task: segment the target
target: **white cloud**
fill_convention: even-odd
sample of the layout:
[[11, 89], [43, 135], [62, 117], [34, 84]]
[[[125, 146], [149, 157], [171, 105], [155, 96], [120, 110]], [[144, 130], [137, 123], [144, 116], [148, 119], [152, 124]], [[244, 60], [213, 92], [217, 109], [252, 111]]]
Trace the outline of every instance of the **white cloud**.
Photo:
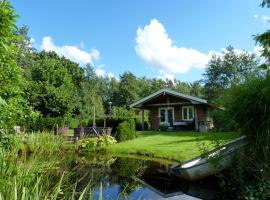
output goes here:
[[262, 21], [267, 22], [269, 22], [270, 20], [270, 16], [262, 16]]
[[30, 40], [31, 45], [32, 44], [35, 43], [35, 39], [31, 37]]
[[259, 16], [258, 14], [254, 14], [253, 16], [256, 20]]
[[157, 79], [161, 79], [165, 81], [168, 80], [172, 81], [173, 83], [175, 79], [175, 78], [174, 74], [166, 73], [161, 73], [161, 75], [157, 76]]
[[46, 51], [55, 51], [59, 56], [63, 56], [75, 62], [83, 64], [89, 63], [93, 64], [93, 61], [99, 59], [100, 55], [99, 51], [97, 49], [93, 49], [89, 52], [82, 50], [75, 46], [63, 45], [65, 46], [59, 46], [55, 45], [52, 38], [47, 36], [48, 37], [43, 37], [41, 48], [42, 49]]
[[115, 75], [111, 72], [110, 71], [107, 75], [109, 78], [110, 79], [114, 78], [117, 79]]
[[104, 69], [104, 65], [99, 65], [99, 66], [95, 68], [95, 71], [97, 75], [98, 76], [103, 78], [108, 77], [109, 79], [116, 78], [114, 79], [119, 80], [119, 78], [115, 76], [112, 72], [106, 72], [105, 67]]
[[190, 48], [182, 47], [178, 47], [174, 44], [172, 40], [168, 35], [163, 25], [158, 21], [159, 20], [154, 19], [150, 21], [150, 24], [142, 28], [140, 27], [137, 29], [136, 44], [135, 50], [139, 57], [143, 59], [148, 65], [163, 72], [172, 74], [179, 73], [184, 73], [188, 71], [193, 67], [201, 69], [204, 68], [213, 52], [209, 52], [207, 55], [197, 50]]
[[263, 49], [263, 47], [259, 46], [255, 46], [253, 52], [254, 50], [255, 55], [259, 57], [261, 56]]
[[35, 39], [31, 37], [30, 36], [30, 40], [28, 45], [31, 49], [32, 48], [35, 42]]
[[101, 77], [105, 77], [106, 76], [106, 72], [103, 65], [98, 66], [95, 70], [95, 71], [97, 75], [97, 76]]
[[80, 43], [80, 47], [83, 48], [85, 48], [84, 42], [82, 40]]

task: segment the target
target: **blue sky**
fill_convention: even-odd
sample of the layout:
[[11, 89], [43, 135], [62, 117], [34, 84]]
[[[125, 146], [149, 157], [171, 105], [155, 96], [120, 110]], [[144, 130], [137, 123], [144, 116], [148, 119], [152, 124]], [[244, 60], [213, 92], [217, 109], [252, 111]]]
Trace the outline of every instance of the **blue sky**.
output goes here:
[[70, 58], [82, 65], [90, 61], [100, 75], [117, 76], [125, 71], [130, 71], [138, 76], [169, 78], [175, 77], [182, 81], [192, 81], [200, 79], [205, 66], [212, 52], [221, 52], [222, 48], [231, 45], [240, 50], [244, 49], [253, 52], [255, 44], [252, 35], [263, 32], [269, 27], [270, 9], [258, 7], [262, 0], [207, 0], [203, 1], [199, 0], [136, 0], [131, 1], [121, 0], [78, 0], [74, 1], [68, 0], [48, 0], [44, 1], [22, 0], [10, 0], [19, 15], [18, 26], [27, 25], [31, 28], [29, 34], [33, 39], [33, 46], [40, 50], [54, 50], [59, 54]]

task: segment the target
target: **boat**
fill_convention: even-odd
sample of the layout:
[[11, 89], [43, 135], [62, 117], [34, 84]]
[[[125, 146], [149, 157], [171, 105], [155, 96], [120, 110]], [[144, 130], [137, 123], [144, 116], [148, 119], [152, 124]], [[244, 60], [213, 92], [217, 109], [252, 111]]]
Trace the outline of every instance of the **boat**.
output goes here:
[[241, 153], [244, 149], [247, 144], [246, 136], [242, 136], [207, 153], [206, 155], [197, 157], [181, 164], [177, 164], [171, 167], [170, 169], [172, 173], [180, 177], [191, 181], [200, 179], [204, 178], [208, 176], [214, 175], [231, 166], [237, 152]]

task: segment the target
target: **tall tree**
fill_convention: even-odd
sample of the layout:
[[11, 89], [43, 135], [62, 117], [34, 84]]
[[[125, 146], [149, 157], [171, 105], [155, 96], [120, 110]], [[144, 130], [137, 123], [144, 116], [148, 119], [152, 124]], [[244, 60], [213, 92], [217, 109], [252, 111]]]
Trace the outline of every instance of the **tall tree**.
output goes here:
[[222, 97], [226, 89], [230, 88], [234, 85], [237, 85], [244, 82], [249, 78], [257, 74], [257, 61], [254, 55], [247, 52], [236, 53], [232, 47], [228, 47], [225, 51], [222, 52], [222, 55], [216, 55], [214, 54], [209, 62], [205, 72], [203, 81], [205, 84], [205, 89], [206, 97], [210, 100], [215, 100]]
[[[262, 55], [266, 60], [266, 62], [261, 65], [261, 68], [264, 69], [270, 69], [270, 29], [268, 29], [268, 30], [261, 34], [259, 34], [256, 36], [255, 37], [256, 42], [259, 43], [262, 48], [262, 52], [261, 50]], [[263, 1], [261, 5], [262, 7], [266, 7], [270, 8], [270, 0], [263, 0]]]
[[15, 33], [15, 29], [16, 17], [15, 11], [8, 1], [0, 1], [0, 97], [1, 101], [0, 110], [0, 128], [11, 129], [15, 124], [19, 124], [23, 122], [31, 112], [31, 110], [23, 96], [24, 81], [22, 75], [22, 69], [18, 66], [16, 62], [16, 58], [18, 54], [18, 49], [14, 43], [20, 39]]
[[72, 75], [68, 71], [67, 67], [65, 66], [65, 62], [60, 58], [53, 52], [45, 52], [43, 51], [39, 53], [36, 53], [35, 60], [35, 64], [31, 70], [31, 74], [30, 87], [28, 93], [30, 100], [32, 106], [37, 110], [45, 117], [64, 117], [70, 115], [72, 115], [77, 103], [77, 95], [75, 86], [73, 83]]
[[129, 105], [139, 98], [139, 92], [140, 88], [138, 86], [136, 76], [130, 72], [126, 72], [122, 75], [120, 76], [119, 89], [119, 102], [118, 106], [124, 106], [128, 109]]

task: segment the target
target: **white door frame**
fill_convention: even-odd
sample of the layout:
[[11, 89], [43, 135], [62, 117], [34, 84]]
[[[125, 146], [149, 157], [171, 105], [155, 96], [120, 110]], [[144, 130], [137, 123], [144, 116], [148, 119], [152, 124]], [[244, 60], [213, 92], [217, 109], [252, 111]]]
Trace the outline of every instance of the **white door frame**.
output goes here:
[[[158, 112], [159, 116], [158, 114], [159, 118], [159, 124], [162, 125], [169, 125], [168, 116], [168, 110], [172, 109], [170, 110], [172, 110], [172, 114], [173, 122], [175, 121], [174, 111], [174, 107], [160, 107], [159, 110], [159, 114]], [[161, 117], [160, 112], [161, 110], [165, 110], [165, 122], [161, 122]]]

